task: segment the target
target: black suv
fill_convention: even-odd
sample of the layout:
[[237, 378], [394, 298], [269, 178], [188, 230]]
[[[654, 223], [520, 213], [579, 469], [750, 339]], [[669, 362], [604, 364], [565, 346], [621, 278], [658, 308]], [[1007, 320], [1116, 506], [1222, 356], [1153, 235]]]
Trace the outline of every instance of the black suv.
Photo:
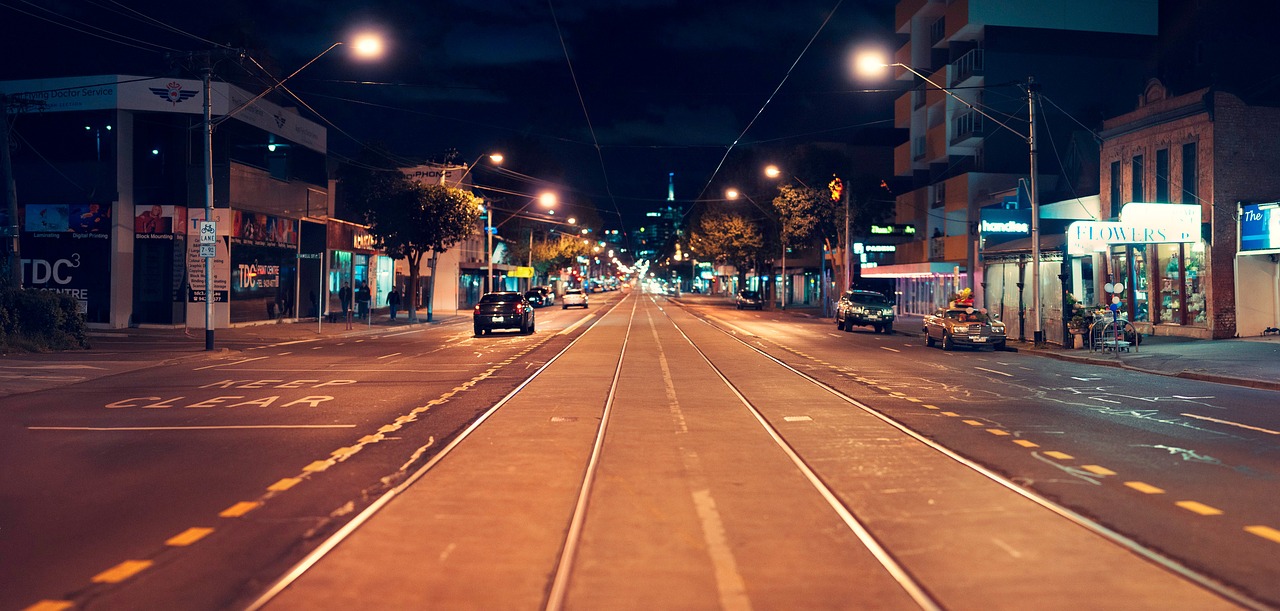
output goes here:
[[894, 318], [893, 303], [881, 293], [862, 290], [849, 290], [842, 295], [836, 306], [835, 321], [838, 329], [850, 332], [854, 326], [871, 326], [876, 333], [884, 332], [892, 335]]
[[740, 310], [748, 308], [759, 310], [763, 310], [764, 301], [762, 296], [758, 291], [750, 290], [742, 290], [736, 297], [736, 308]]
[[525, 335], [535, 333], [535, 316], [533, 307], [522, 293], [514, 292], [495, 292], [484, 295], [474, 308], [473, 317], [473, 327], [475, 336], [479, 337], [490, 332], [494, 329], [515, 328]]

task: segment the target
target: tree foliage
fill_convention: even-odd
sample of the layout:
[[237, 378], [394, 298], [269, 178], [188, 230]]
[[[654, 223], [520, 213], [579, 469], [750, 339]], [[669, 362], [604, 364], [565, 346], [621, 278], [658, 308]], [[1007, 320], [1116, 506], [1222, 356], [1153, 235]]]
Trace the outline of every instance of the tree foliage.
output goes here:
[[[772, 203], [779, 216], [783, 244], [788, 247], [801, 244], [821, 233], [821, 229], [832, 224], [832, 216], [836, 212], [827, 191], [802, 186], [782, 185], [779, 189], [779, 194]], [[843, 216], [843, 207], [838, 213]]]
[[737, 266], [741, 270], [754, 261], [764, 246], [764, 240], [760, 227], [744, 216], [730, 212], [714, 211], [703, 215], [692, 230], [690, 238], [690, 248], [694, 254], [720, 264]]

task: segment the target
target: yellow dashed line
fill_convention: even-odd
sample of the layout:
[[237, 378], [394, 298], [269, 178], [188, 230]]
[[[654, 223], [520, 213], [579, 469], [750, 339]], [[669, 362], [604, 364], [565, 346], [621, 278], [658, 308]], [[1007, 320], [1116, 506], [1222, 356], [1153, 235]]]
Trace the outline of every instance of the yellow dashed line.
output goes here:
[[921, 403], [923, 402], [919, 399], [911, 397], [904, 397], [906, 400], [912, 402], [917, 403]]
[[220, 517], [228, 518], [235, 517], [240, 517], [262, 505], [262, 502], [254, 502], [244, 501], [235, 504], [219, 513]]
[[365, 444], [374, 443], [382, 440], [383, 438], [382, 434], [376, 434], [374, 435], [367, 435], [361, 438], [357, 443]]
[[943, 411], [942, 414], [947, 416], [950, 417], [958, 417], [961, 416], [957, 413], [949, 411]]
[[980, 427], [978, 426], [983, 426], [984, 423], [974, 420], [969, 419], [961, 421], [971, 426]]
[[994, 435], [999, 436], [1007, 436], [1011, 434], [1006, 431], [999, 429], [987, 429], [988, 432]]
[[388, 433], [393, 432], [399, 430], [400, 426], [398, 425], [391, 424], [382, 426], [378, 429], [378, 433]]
[[1163, 494], [1165, 490], [1152, 485], [1137, 481], [1133, 481], [1129, 482], [1124, 482], [1126, 486], [1145, 494]]
[[1056, 451], [1048, 451], [1043, 454], [1055, 459], [1064, 460], [1070, 460], [1074, 458], [1074, 457], [1068, 454], [1062, 452]]
[[321, 472], [326, 470], [335, 463], [330, 460], [323, 460], [321, 461], [315, 461], [311, 463], [303, 468], [303, 472]]
[[208, 535], [215, 531], [213, 528], [193, 527], [167, 540], [165, 545], [174, 546], [188, 546], [198, 541]]
[[878, 389], [888, 392], [892, 392], [892, 389], [888, 387], [882, 386], [877, 386]]
[[23, 611], [63, 611], [71, 608], [75, 605], [71, 601], [57, 600], [49, 600], [45, 599], [38, 602], [24, 609]]
[[1039, 447], [1037, 444], [1028, 440], [1020, 439], [1016, 439], [1012, 441], [1018, 445], [1028, 448], [1032, 448]]
[[282, 478], [267, 488], [270, 491], [281, 492], [289, 489], [303, 481], [301, 478]]
[[1096, 465], [1085, 465], [1080, 468], [1086, 471], [1093, 473], [1097, 475], [1106, 476], [1115, 475], [1115, 472], [1104, 467]]
[[1192, 512], [1200, 515], [1207, 516], [1222, 515], [1224, 512], [1218, 509], [1195, 501], [1180, 501], [1175, 503], [1175, 505]]
[[1280, 530], [1266, 526], [1260, 525], [1246, 526], [1244, 530], [1249, 533], [1269, 540], [1276, 543], [1280, 543]]
[[936, 410], [940, 409], [936, 406], [928, 404], [926, 404], [922, 406], [928, 409]]
[[119, 583], [124, 581], [144, 570], [152, 566], [153, 562], [145, 560], [128, 560], [93, 577], [91, 582], [98, 583]]
[[904, 393], [896, 391], [892, 391], [889, 393], [893, 396], [898, 397], [903, 397]]
[[347, 447], [339, 448], [331, 452], [331, 456], [340, 460], [345, 460], [363, 449], [364, 445], [355, 445]]

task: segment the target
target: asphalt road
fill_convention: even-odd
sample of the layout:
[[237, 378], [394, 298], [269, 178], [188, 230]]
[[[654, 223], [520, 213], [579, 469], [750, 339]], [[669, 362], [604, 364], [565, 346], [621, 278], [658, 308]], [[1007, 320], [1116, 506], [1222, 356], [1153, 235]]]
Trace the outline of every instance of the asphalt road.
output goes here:
[[831, 321], [809, 318], [796, 319], [705, 306], [699, 314], [923, 435], [1060, 504], [1182, 564], [1274, 606], [1280, 606], [1276, 561], [1280, 548], [1280, 508], [1273, 501], [1280, 470], [1280, 396], [1273, 392], [1048, 359], [1024, 353], [927, 348], [920, 336], [874, 334], [870, 329], [839, 332]]
[[[240, 606], [385, 491], [392, 488], [575, 338], [623, 295], [594, 296], [591, 310], [539, 309], [537, 334], [472, 337], [469, 324], [378, 331], [346, 338], [267, 343], [246, 340], [222, 358], [196, 358], [154, 367], [120, 358], [94, 364], [67, 360], [85, 380], [33, 380], [0, 402], [0, 567], [0, 608], [24, 608], [42, 600], [74, 600], [82, 607], [219, 609]], [[830, 321], [720, 307], [683, 307], [656, 299], [680, 323], [692, 341], [782, 421], [817, 406], [807, 385], [742, 357], [735, 337], [847, 395], [931, 441], [1169, 560], [1171, 572], [1182, 567], [1273, 606], [1280, 606], [1275, 560], [1280, 540], [1280, 510], [1271, 500], [1279, 474], [1277, 394], [1005, 352], [941, 351], [912, 336], [837, 331]], [[627, 328], [635, 351], [654, 363], [660, 348], [677, 384], [701, 358], [656, 323], [651, 309], [646, 324]], [[634, 519], [631, 480], [647, 474], [644, 469], [619, 476], [603, 505], [615, 528], [601, 527], [601, 541]], [[669, 420], [660, 389], [644, 379], [631, 380], [628, 394], [643, 410], [648, 396]], [[811, 447], [835, 452], [819, 461], [838, 466], [848, 460], [847, 438], [814, 438]], [[745, 457], [719, 456], [711, 446], [701, 452], [728, 478]], [[685, 409], [700, 405], [685, 388], [713, 388], [710, 378], [682, 382]], [[929, 544], [907, 529], [890, 533], [917, 553]], [[725, 511], [750, 523], [764, 508], [747, 503]], [[621, 451], [643, 466], [648, 446], [639, 442]], [[938, 574], [963, 572], [964, 566], [931, 559]], [[742, 480], [762, 500], [769, 496], [759, 481]], [[611, 367], [604, 357], [582, 361], [585, 367]], [[562, 393], [577, 393], [571, 376]], [[541, 400], [556, 403], [558, 387]], [[709, 430], [726, 425], [713, 418]]]
[[[574, 335], [557, 333], [599, 313], [600, 306], [587, 310], [539, 309], [537, 334], [499, 333], [473, 338], [469, 324], [398, 329], [338, 339], [303, 340], [268, 344], [253, 339], [221, 342], [233, 351], [214, 357], [199, 355], [161, 366], [112, 353], [110, 339], [105, 360], [65, 362], [35, 358], [11, 365], [44, 374], [11, 378], [17, 393], [0, 400], [0, 527], [0, 609], [21, 609], [42, 600], [74, 600], [88, 607], [222, 609], [252, 594], [351, 515], [422, 462], [567, 343]], [[47, 373], [69, 365], [86, 380], [51, 379]]]

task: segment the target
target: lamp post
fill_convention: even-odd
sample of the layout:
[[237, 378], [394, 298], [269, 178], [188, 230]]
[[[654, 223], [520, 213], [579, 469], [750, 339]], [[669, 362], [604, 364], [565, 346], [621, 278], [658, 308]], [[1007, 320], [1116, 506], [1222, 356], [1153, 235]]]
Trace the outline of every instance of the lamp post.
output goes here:
[[[783, 242], [782, 231], [782, 224], [780, 219], [776, 219], [772, 214], [747, 194], [735, 188], [730, 188], [725, 191], [726, 198], [734, 200], [740, 197], [744, 197], [765, 215], [765, 218], [778, 224], [779, 230], [779, 241]], [[785, 310], [785, 263], [786, 247], [783, 243], [781, 255], [781, 262], [783, 273], [783, 286], [781, 291], [782, 307]], [[776, 166], [768, 166], [765, 171], [767, 176], [773, 171], [773, 177], [777, 176], [779, 171]]]
[[977, 113], [1025, 141], [1029, 150], [1029, 195], [1031, 211], [1032, 279], [1032, 298], [1034, 311], [1033, 322], [1033, 341], [1037, 346], [1044, 343], [1040, 297], [1040, 233], [1039, 229], [1038, 172], [1035, 108], [1035, 97], [1039, 87], [1033, 77], [1028, 77], [1026, 86], [1029, 124], [1028, 134], [1024, 134], [936, 83], [907, 64], [901, 63], [885, 63], [882, 58], [871, 55], [862, 55], [857, 61], [859, 71], [868, 74], [878, 73], [881, 69], [889, 67], [900, 67]]
[[[458, 179], [458, 184], [461, 185], [472, 169], [478, 164], [480, 160], [487, 156], [494, 165], [503, 163], [504, 157], [501, 153], [494, 153], [482, 154], [475, 159], [472, 163], [466, 166], [464, 172]], [[444, 175], [442, 172], [442, 182], [444, 179]]]
[[[214, 223], [213, 156], [213, 133], [215, 126], [226, 121], [272, 92], [284, 87], [284, 83], [311, 65], [330, 51], [345, 43], [338, 41], [328, 47], [280, 81], [273, 78], [274, 84], [255, 96], [219, 117], [217, 123], [213, 120], [210, 90], [212, 82], [211, 58], [206, 54], [202, 75], [203, 87], [202, 122], [204, 162], [202, 170], [204, 182], [205, 223]], [[215, 350], [214, 279], [214, 256], [205, 256], [204, 274], [205, 294], [205, 351]], [[381, 54], [382, 44], [375, 36], [364, 35], [357, 38], [355, 47], [357, 54], [363, 57], [373, 57]], [[214, 251], [216, 255], [216, 229], [214, 229]]]
[[[787, 245], [785, 235], [785, 227], [780, 218], [779, 227], [780, 241], [782, 245], [781, 262], [782, 273], [781, 288], [781, 309], [785, 310], [786, 304], [786, 257]], [[769, 165], [764, 170], [765, 176], [775, 179], [781, 176], [782, 172], [776, 165]], [[809, 188], [807, 184], [797, 176], [792, 175], [792, 178], [798, 182], [807, 189]]]

